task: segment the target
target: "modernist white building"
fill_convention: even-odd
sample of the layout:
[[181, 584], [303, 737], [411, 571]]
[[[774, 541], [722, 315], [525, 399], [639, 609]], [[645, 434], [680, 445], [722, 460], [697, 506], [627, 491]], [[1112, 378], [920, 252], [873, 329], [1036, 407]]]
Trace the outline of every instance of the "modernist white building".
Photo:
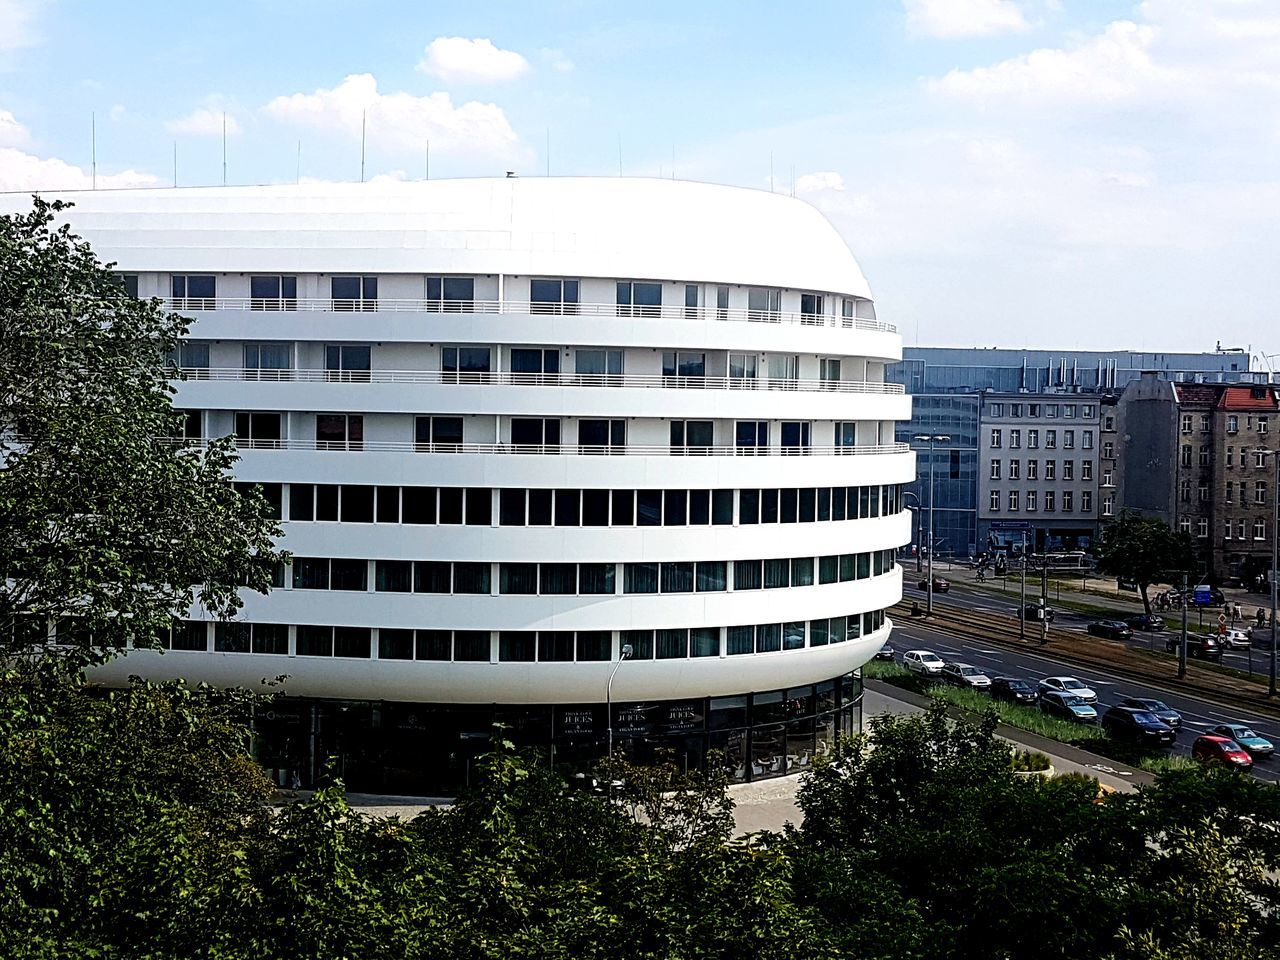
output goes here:
[[691, 765], [720, 749], [736, 780], [776, 775], [804, 766], [860, 715], [858, 669], [884, 642], [891, 627], [883, 612], [902, 596], [895, 550], [911, 538], [900, 489], [914, 477], [913, 455], [894, 439], [895, 422], [911, 417], [902, 387], [884, 382], [885, 365], [902, 357], [897, 331], [877, 319], [868, 284], [843, 240], [811, 205], [772, 193], [665, 180], [540, 178], [76, 193], [68, 220], [138, 291], [194, 318], [174, 404], [188, 410], [192, 441], [235, 433], [242, 448], [237, 480], [260, 485], [279, 509], [294, 562], [270, 596], [248, 595], [239, 623], [212, 624], [196, 608], [166, 653], [136, 652], [107, 670], [117, 680], [131, 673], [245, 684], [287, 673], [286, 697], [260, 719], [265, 762], [310, 781], [330, 755], [355, 789], [436, 790], [464, 781], [495, 720], [564, 761], [583, 761], [604, 751], [609, 677], [616, 749], [642, 759], [662, 750]]

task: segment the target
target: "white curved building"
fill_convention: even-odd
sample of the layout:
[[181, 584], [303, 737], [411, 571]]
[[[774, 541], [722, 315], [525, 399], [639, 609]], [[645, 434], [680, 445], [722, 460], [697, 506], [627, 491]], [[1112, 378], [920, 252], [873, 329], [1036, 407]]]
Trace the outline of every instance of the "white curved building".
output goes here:
[[884, 366], [902, 356], [896, 330], [876, 320], [869, 287], [843, 240], [814, 208], [771, 193], [664, 180], [543, 178], [75, 193], [68, 219], [143, 297], [161, 297], [193, 319], [175, 404], [188, 410], [192, 438], [237, 434], [243, 452], [236, 479], [261, 485], [279, 507], [293, 564], [271, 596], [248, 595], [240, 623], [206, 624], [197, 609], [165, 654], [135, 652], [107, 672], [249, 684], [287, 673], [286, 697], [260, 720], [265, 763], [308, 783], [332, 755], [353, 789], [435, 791], [463, 782], [494, 721], [506, 722], [516, 740], [548, 748], [557, 761], [578, 762], [603, 753], [610, 675], [615, 748], [641, 759], [663, 750], [692, 765], [720, 749], [737, 780], [776, 775], [806, 764], [860, 715], [858, 669], [884, 642], [891, 627], [883, 612], [902, 596], [894, 552], [911, 537], [900, 489], [914, 477], [913, 455], [894, 439], [894, 424], [911, 416], [900, 386], [884, 383]]

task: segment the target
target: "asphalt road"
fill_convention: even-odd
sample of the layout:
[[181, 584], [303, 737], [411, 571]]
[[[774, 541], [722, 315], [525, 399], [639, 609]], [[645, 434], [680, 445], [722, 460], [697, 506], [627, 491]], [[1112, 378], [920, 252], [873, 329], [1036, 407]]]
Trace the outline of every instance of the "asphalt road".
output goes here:
[[[1051, 650], [1044, 652], [1006, 649], [959, 637], [919, 620], [897, 622], [890, 642], [899, 657], [908, 649], [929, 649], [946, 661], [962, 661], [978, 667], [991, 676], [1006, 675], [1037, 681], [1045, 676], [1064, 675], [1075, 676], [1099, 694], [1098, 713], [1128, 696], [1159, 698], [1183, 716], [1183, 722], [1173, 749], [1175, 754], [1188, 755], [1195, 736], [1220, 723], [1246, 723], [1274, 744], [1280, 745], [1280, 722], [1245, 709], [1227, 708], [1181, 693], [1109, 674], [1105, 671], [1073, 666], [1054, 658]], [[954, 606], [976, 606], [984, 598], [990, 605], [981, 609], [1008, 612], [1008, 605], [999, 606], [999, 599], [957, 592], [949, 596]], [[1254, 776], [1273, 782], [1280, 781], [1280, 760], [1274, 757], [1254, 764]]]

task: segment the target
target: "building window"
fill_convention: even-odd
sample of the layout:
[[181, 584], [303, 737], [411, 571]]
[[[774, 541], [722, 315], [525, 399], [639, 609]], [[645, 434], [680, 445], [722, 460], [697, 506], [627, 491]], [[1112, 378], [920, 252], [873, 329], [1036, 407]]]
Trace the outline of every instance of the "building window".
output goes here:
[[780, 317], [781, 291], [777, 289], [767, 288], [748, 288], [748, 319], [759, 321], [777, 321]]
[[1190, 502], [1191, 482], [1189, 479], [1181, 479], [1179, 482], [1179, 498], [1181, 502]]
[[1081, 511], [1087, 513], [1092, 511], [1093, 505], [1093, 492], [1089, 490], [1085, 490], [1081, 492]]
[[641, 282], [621, 281], [616, 284], [616, 294], [617, 312], [619, 316], [657, 317], [661, 314], [662, 294], [662, 287], [660, 283], [652, 282]]
[[1200, 517], [1197, 521], [1197, 537], [1202, 538], [1207, 538], [1209, 533], [1209, 523], [1207, 518]]
[[1045, 404], [1045, 412], [1046, 418], [1058, 418], [1059, 407], [1057, 404]]
[[171, 279], [171, 289], [175, 310], [211, 310], [216, 308], [216, 278], [212, 275], [173, 275]]
[[1114, 515], [1114, 507], [1115, 499], [1113, 495], [1109, 495], [1103, 499], [1101, 512], [1103, 516], [1110, 516]]
[[578, 314], [579, 292], [579, 281], [575, 279], [535, 279], [530, 280], [530, 313], [535, 314]]
[[1242, 540], [1246, 540], [1246, 521], [1242, 519], [1237, 521], [1237, 539]]
[[1254, 500], [1255, 504], [1262, 505], [1266, 503], [1267, 483], [1264, 481], [1255, 481], [1255, 493]]
[[1225, 486], [1225, 498], [1224, 502], [1229, 504], [1233, 502], [1233, 492], [1234, 484], [1231, 482], [1227, 482]]
[[1266, 466], [1267, 451], [1255, 451], [1254, 458], [1254, 466], [1257, 468], [1262, 468]]
[[1004, 417], [1004, 403], [991, 403], [989, 406], [990, 415], [993, 417]]
[[1075, 430], [1065, 430], [1063, 434], [1063, 449], [1074, 449], [1075, 443]]
[[446, 346], [441, 349], [441, 371], [445, 375], [441, 378], [447, 382], [478, 383], [488, 379], [484, 375], [491, 370], [491, 356], [489, 347], [462, 347]]
[[701, 293], [699, 285], [695, 284], [686, 284], [684, 301], [685, 305], [685, 310], [684, 314], [687, 319], [697, 319]]
[[704, 452], [713, 445], [713, 421], [696, 421], [674, 420], [670, 423], [671, 449], [686, 452]]
[[1028, 415], [1032, 418], [1039, 418], [1041, 414], [1041, 405], [1038, 403], [1028, 403]]
[[1012, 403], [1010, 406], [1010, 415], [1014, 418], [1020, 418], [1022, 415], [1022, 403]]
[[1044, 496], [1044, 510], [1047, 512], [1054, 512], [1056, 507], [1056, 497], [1054, 491], [1045, 491]]
[[1010, 447], [1012, 449], [1020, 449], [1021, 445], [1021, 429], [1012, 429], [1009, 431]]
[[737, 421], [735, 428], [735, 446], [740, 450], [768, 447], [768, 439], [769, 425], [768, 421]]
[[436, 417], [420, 416], [415, 418], [415, 443], [417, 452], [430, 452], [434, 450], [447, 452], [456, 451], [463, 441], [463, 417]]
[[701, 352], [682, 352], [668, 351], [663, 354], [662, 373], [664, 377], [699, 378], [705, 377], [706, 371], [706, 354]]
[[819, 322], [824, 313], [824, 299], [822, 295], [809, 293], [802, 293], [800, 297], [801, 323], [811, 323]]
[[1193, 429], [1193, 416], [1190, 414], [1183, 414], [1181, 417], [1181, 433], [1186, 434], [1190, 434]]
[[578, 440], [580, 452], [587, 453], [622, 451], [626, 445], [626, 421], [622, 419], [603, 420], [593, 419], [583, 419], [578, 422]]
[[1001, 448], [1001, 430], [997, 429], [992, 429], [990, 437], [990, 445], [992, 449], [997, 449]]
[[1039, 431], [1036, 429], [1031, 429], [1027, 431], [1027, 445], [1029, 449], [1039, 449]]
[[1243, 481], [1239, 481], [1239, 502], [1243, 503], [1246, 502], [1247, 496], [1247, 482]]
[[1064, 460], [1063, 463], [1062, 477], [1064, 481], [1074, 481], [1074, 460]]
[[1103, 471], [1101, 485], [1104, 487], [1110, 487], [1114, 486], [1114, 480], [1113, 471], [1109, 470]]
[[250, 276], [250, 309], [255, 310], [297, 310], [297, 276], [276, 276]]
[[1035, 459], [1031, 459], [1027, 461], [1027, 480], [1038, 480], [1038, 473], [1039, 461]]
[[272, 449], [280, 447], [283, 439], [282, 430], [282, 417], [280, 413], [237, 412], [235, 416], [235, 432], [237, 446], [253, 448]]
[[1209, 498], [1209, 485], [1207, 480], [1201, 480], [1198, 484], [1198, 495], [1197, 499], [1201, 502], [1207, 502]]
[[1062, 510], [1065, 512], [1072, 512], [1074, 508], [1074, 495], [1072, 491], [1064, 491], [1062, 494]]
[[371, 378], [371, 349], [370, 345], [346, 344], [344, 345], [326, 345], [325, 350], [325, 361], [326, 379], [332, 381], [355, 381], [368, 382]]
[[1107, 459], [1115, 459], [1114, 445], [1113, 441], [1108, 440], [1103, 445], [1102, 456]]
[[[245, 343], [243, 347], [243, 367], [247, 374], [247, 379], [286, 379], [279, 371], [288, 370], [292, 368], [290, 345], [279, 343]], [[252, 375], [247, 373], [253, 371]]]
[[782, 422], [781, 427], [781, 447], [792, 452], [807, 450], [811, 445], [811, 424], [807, 422]]
[[721, 285], [716, 287], [716, 315], [718, 320], [727, 320], [729, 304], [729, 287]]
[[1201, 414], [1199, 420], [1199, 428], [1201, 432], [1209, 432], [1211, 428], [1211, 416], [1207, 414]]
[[1254, 520], [1253, 527], [1253, 540], [1266, 540], [1266, 521], [1260, 518]]
[[1027, 511], [1032, 512], [1036, 511], [1038, 506], [1038, 492], [1035, 490], [1028, 490], [1025, 497], [1026, 509]]
[[[1102, 430], [1106, 432], [1115, 432], [1115, 419], [1114, 415], [1108, 415], [1103, 418], [1102, 425]], [[1087, 413], [1086, 416], [1090, 416]]]
[[1093, 461], [1089, 460], [1081, 460], [1081, 481], [1090, 481], [1093, 479], [1092, 474]]
[[1264, 434], [1268, 432], [1268, 418], [1264, 416], [1258, 417], [1257, 429], [1258, 434]]
[[1019, 490], [1010, 490], [1008, 493], [1008, 509], [1011, 511], [1017, 511], [1019, 508]]
[[992, 490], [989, 494], [989, 510], [993, 512], [998, 512], [1000, 508], [1000, 492], [997, 490]]
[[1227, 418], [1226, 429], [1228, 434], [1234, 434], [1238, 433], [1239, 427], [1239, 420], [1238, 415], [1228, 415]]
[[1009, 479], [1014, 480], [1020, 479], [1020, 461], [1016, 459], [1011, 459], [1009, 462]]
[[377, 309], [377, 298], [378, 278], [374, 276], [333, 276], [331, 280], [331, 296], [333, 310], [342, 312], [363, 311], [372, 311]]
[[561, 442], [561, 424], [559, 418], [511, 418], [511, 442], [514, 446], [540, 449], [546, 446], [558, 446]]
[[1052, 481], [1056, 480], [1056, 460], [1045, 460], [1044, 479], [1047, 481]]
[[[990, 462], [990, 480], [999, 480], [1001, 473], [1001, 461], [998, 459], [992, 459]], [[1012, 472], [1011, 473], [1011, 479], [1013, 479]]]
[[1057, 430], [1050, 429], [1046, 430], [1045, 441], [1045, 445], [1046, 449], [1057, 449]]
[[1224, 540], [1228, 540], [1232, 539], [1233, 525], [1232, 521], [1228, 519], [1224, 521], [1224, 531], [1223, 536]]
[[[576, 349], [575, 354], [575, 373], [581, 376], [604, 377], [619, 377], [624, 371], [624, 354], [622, 350], [588, 349]], [[616, 385], [606, 380], [604, 385]]]
[[1185, 468], [1192, 466], [1192, 455], [1193, 453], [1191, 445], [1182, 445], [1180, 448], [1180, 465]]
[[1191, 529], [1191, 524], [1190, 519], [1184, 517], [1179, 520], [1179, 532], [1189, 534]]
[[427, 276], [426, 281], [426, 309], [431, 312], [464, 313], [473, 312], [475, 299], [474, 288], [474, 277]]
[[1225, 466], [1230, 467], [1234, 466], [1234, 447], [1228, 446], [1225, 452]]
[[521, 382], [543, 383], [546, 376], [553, 378], [560, 372], [560, 354], [558, 349], [526, 348], [512, 348], [510, 354], [510, 372], [514, 374], [527, 375], [519, 378]]
[[1208, 445], [1202, 445], [1199, 450], [1198, 462], [1200, 466], [1209, 466], [1210, 462], [1210, 449]]

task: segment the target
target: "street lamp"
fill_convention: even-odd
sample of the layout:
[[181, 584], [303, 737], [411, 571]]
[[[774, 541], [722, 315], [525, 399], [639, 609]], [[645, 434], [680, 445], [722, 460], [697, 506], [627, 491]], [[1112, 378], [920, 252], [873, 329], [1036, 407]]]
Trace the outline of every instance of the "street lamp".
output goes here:
[[611, 761], [613, 746], [613, 732], [611, 702], [611, 692], [613, 680], [622, 662], [632, 656], [633, 648], [631, 644], [622, 644], [620, 656], [609, 675], [606, 688], [607, 722], [607, 757]]
[[934, 448], [935, 442], [950, 442], [950, 435], [932, 434], [920, 434], [914, 436], [913, 440], [920, 442], [929, 442], [929, 492], [930, 496], [928, 526], [928, 557], [927, 582], [926, 586], [927, 596], [926, 616], [932, 615], [933, 607], [934, 582], [933, 578], [934, 532], [934, 507], [935, 499], [934, 476]]
[[909, 497], [915, 500], [916, 505], [913, 511], [915, 533], [914, 537], [916, 560], [916, 573], [921, 572], [923, 559], [921, 550], [920, 523], [921, 504], [917, 494], [910, 491], [904, 491], [904, 499]]
[[1275, 478], [1271, 493], [1273, 502], [1273, 522], [1271, 530], [1272, 553], [1270, 574], [1271, 600], [1270, 620], [1271, 624], [1271, 645], [1269, 663], [1269, 676], [1268, 697], [1274, 697], [1277, 693], [1277, 638], [1276, 619], [1277, 611], [1278, 569], [1280, 557], [1280, 451], [1260, 449], [1256, 452], [1262, 457], [1270, 456], [1275, 469]]

